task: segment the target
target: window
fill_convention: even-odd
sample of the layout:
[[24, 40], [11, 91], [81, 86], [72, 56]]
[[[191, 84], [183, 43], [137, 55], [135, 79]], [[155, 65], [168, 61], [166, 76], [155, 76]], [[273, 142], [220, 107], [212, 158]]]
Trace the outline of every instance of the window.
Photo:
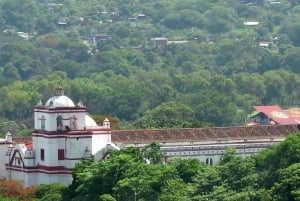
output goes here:
[[64, 160], [64, 149], [58, 149], [58, 160]]
[[44, 116], [44, 114], [40, 120], [41, 120], [41, 129], [44, 130], [45, 130], [45, 120], [46, 120]]
[[44, 149], [41, 149], [40, 152], [41, 157], [41, 161], [44, 161]]

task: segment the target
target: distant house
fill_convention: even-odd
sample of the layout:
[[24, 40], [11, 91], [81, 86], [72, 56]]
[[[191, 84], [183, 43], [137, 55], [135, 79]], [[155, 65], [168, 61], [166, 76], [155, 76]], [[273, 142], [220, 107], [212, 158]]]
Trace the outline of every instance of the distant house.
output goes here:
[[259, 42], [259, 46], [262, 47], [267, 48], [271, 48], [273, 44], [272, 42], [262, 41], [263, 42]]
[[140, 25], [139, 20], [135, 17], [131, 17], [133, 18], [128, 18], [129, 23], [131, 27], [140, 27]]
[[244, 25], [249, 26], [256, 26], [260, 23], [257, 21], [247, 21], [243, 23]]
[[164, 46], [168, 44], [168, 39], [164, 37], [157, 37], [155, 38], [151, 38], [151, 44], [156, 47], [160, 46]]
[[146, 15], [142, 13], [140, 14], [138, 14], [137, 17], [139, 20], [142, 20], [146, 18]]
[[55, 3], [48, 3], [47, 5], [48, 11], [52, 12], [56, 9], [60, 7], [63, 7], [64, 5], [65, 4]]
[[[260, 43], [259, 41], [259, 46], [262, 48], [269, 50], [276, 50], [277, 48], [276, 44], [271, 41], [261, 41]], [[274, 40], [276, 40], [275, 38]]]
[[254, 106], [255, 111], [247, 117], [246, 122], [247, 125], [252, 125], [271, 124], [288, 125], [292, 125], [299, 124], [300, 122], [300, 108], [294, 108], [285, 110], [280, 107], [281, 106], [275, 105], [272, 105], [268, 106]]
[[189, 41], [187, 40], [174, 40], [172, 41], [168, 41], [167, 44], [181, 44], [186, 43]]
[[92, 34], [91, 41], [93, 43], [97, 43], [99, 41], [108, 39], [112, 37], [111, 35], [105, 34], [94, 34], [93, 36]]
[[266, 0], [267, 3], [272, 4], [281, 4], [281, 2], [276, 0]]
[[58, 24], [58, 25], [63, 26], [67, 25], [67, 22], [63, 21], [59, 21]]
[[67, 25], [68, 25], [67, 20], [66, 18], [61, 18], [60, 20], [59, 18], [58, 25], [62, 27], [63, 27]]
[[17, 32], [18, 35], [22, 38], [26, 40], [28, 40], [32, 37], [28, 34], [30, 33], [21, 32]]

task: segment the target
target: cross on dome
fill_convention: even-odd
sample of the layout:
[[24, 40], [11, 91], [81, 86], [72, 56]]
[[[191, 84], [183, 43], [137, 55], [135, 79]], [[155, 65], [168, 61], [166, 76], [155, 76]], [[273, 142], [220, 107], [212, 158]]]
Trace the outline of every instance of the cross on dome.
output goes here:
[[63, 87], [59, 86], [58, 87], [56, 90], [56, 94], [57, 96], [61, 96], [64, 95], [64, 91]]

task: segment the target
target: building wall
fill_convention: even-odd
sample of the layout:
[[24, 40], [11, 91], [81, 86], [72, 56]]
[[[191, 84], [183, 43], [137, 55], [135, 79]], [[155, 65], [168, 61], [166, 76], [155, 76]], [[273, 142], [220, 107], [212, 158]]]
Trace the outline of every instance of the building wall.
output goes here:
[[60, 183], [66, 185], [70, 184], [72, 181], [72, 176], [70, 173], [69, 175], [63, 174], [51, 174], [51, 176], [50, 178], [48, 174], [42, 173], [33, 172], [31, 173], [24, 173], [23, 182], [24, 180], [24, 185], [25, 187], [29, 187], [47, 183], [47, 184], [56, 183]]
[[[55, 138], [37, 137], [33, 136], [33, 150], [35, 150], [36, 162], [35, 166], [36, 165], [49, 166], [59, 166], [60, 164], [59, 165], [57, 150], [62, 147], [64, 147], [64, 144], [61, 138]], [[42, 151], [40, 150], [44, 150], [44, 156], [42, 160]]]
[[[56, 112], [58, 113], [50, 113], [49, 114], [47, 110], [43, 111], [38, 111], [34, 113], [34, 127], [36, 130], [40, 130], [40, 129], [48, 131], [55, 131], [57, 130], [57, 126], [56, 121], [57, 123], [57, 118], [59, 115], [62, 116], [63, 130], [65, 130], [65, 126], [71, 127], [70, 126], [70, 120], [72, 117], [76, 117], [76, 129], [73, 130], [83, 130], [85, 127], [85, 111], [83, 110], [79, 110], [76, 112], [67, 112], [63, 110], [59, 111]], [[41, 119], [45, 117], [45, 129], [42, 129], [42, 123]]]
[[[277, 138], [275, 139], [270, 139], [248, 140], [247, 141], [241, 140], [230, 140], [222, 142], [215, 141], [189, 142], [164, 143], [161, 143], [161, 150], [164, 154], [166, 160], [168, 161], [174, 158], [178, 157], [191, 158], [195, 158], [209, 165], [213, 165], [220, 160], [220, 157], [226, 152], [227, 148], [231, 147], [235, 148], [235, 154], [244, 157], [249, 156], [257, 153], [269, 147], [279, 143], [285, 139], [283, 138]], [[137, 144], [119, 144], [118, 146], [122, 147], [123, 149], [129, 147], [137, 147], [142, 148], [147, 144], [141, 144], [135, 143]]]
[[84, 157], [84, 152], [86, 148], [91, 149], [92, 140], [91, 136], [81, 136], [73, 135], [75, 136], [70, 136], [67, 138], [66, 139], [66, 158], [71, 159], [81, 158]]
[[5, 164], [6, 162], [6, 153], [8, 149], [8, 145], [10, 145], [5, 142], [0, 142], [0, 180], [5, 178], [6, 176], [6, 168]]
[[92, 136], [92, 154], [95, 155], [98, 151], [102, 149], [107, 145], [111, 143], [111, 138], [110, 134], [106, 134], [111, 131], [108, 130], [107, 131], [103, 131], [103, 134], [99, 134], [95, 135]]
[[226, 151], [226, 149], [230, 147], [234, 147], [236, 155], [244, 157], [256, 154], [261, 151], [269, 147], [279, 143], [279, 141], [258, 141], [254, 143], [253, 142], [247, 143], [232, 143], [224, 144], [198, 145], [184, 146], [164, 147], [160, 148], [164, 152], [166, 160], [170, 160], [175, 157], [180, 157], [195, 158], [208, 165], [212, 165], [219, 161], [221, 157]]

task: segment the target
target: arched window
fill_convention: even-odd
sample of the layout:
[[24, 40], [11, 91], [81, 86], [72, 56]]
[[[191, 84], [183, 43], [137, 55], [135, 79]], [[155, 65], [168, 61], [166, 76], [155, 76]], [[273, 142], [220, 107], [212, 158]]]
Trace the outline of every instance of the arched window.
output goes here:
[[210, 158], [210, 165], [213, 165], [213, 160], [214, 159]]

